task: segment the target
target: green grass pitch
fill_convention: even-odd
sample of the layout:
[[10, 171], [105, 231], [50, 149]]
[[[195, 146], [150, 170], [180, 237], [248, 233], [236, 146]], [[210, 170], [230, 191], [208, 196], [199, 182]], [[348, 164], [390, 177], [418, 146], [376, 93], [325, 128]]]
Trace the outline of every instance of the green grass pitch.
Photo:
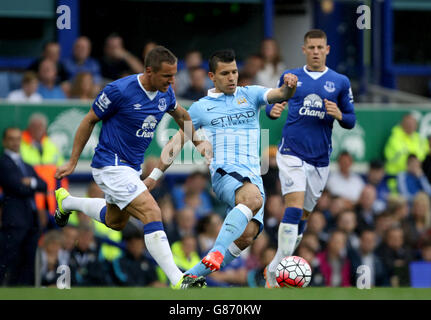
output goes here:
[[80, 287], [62, 290], [55, 288], [0, 288], [0, 300], [431, 300], [431, 289], [397, 288], [381, 288], [365, 289], [361, 290], [356, 288], [330, 288], [278, 289], [250, 288], [213, 288], [182, 290], [174, 290], [167, 288], [133, 288], [103, 287], [84, 288]]

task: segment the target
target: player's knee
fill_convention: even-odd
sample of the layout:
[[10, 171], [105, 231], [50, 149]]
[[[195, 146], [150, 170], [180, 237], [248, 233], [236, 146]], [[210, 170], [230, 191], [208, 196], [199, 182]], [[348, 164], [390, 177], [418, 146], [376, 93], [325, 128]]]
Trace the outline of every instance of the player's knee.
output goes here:
[[145, 220], [148, 221], [161, 221], [161, 212], [160, 208], [156, 205], [152, 206], [146, 210], [145, 211], [144, 216], [145, 214]]
[[260, 194], [256, 194], [254, 195], [249, 195], [251, 196], [247, 199], [246, 200], [246, 204], [252, 211], [254, 216], [260, 210], [263, 204], [263, 199], [261, 195]]
[[253, 215], [257, 214], [258, 210], [259, 211], [263, 204], [263, 200], [262, 195], [258, 192], [251, 192], [247, 193], [242, 193], [237, 196], [236, 203], [239, 204], [243, 204], [249, 208], [253, 213]]
[[114, 230], [116, 231], [120, 231], [124, 229], [128, 221], [129, 220], [124, 220], [126, 221], [120, 221], [112, 222], [108, 223], [108, 221], [106, 224], [109, 228]]

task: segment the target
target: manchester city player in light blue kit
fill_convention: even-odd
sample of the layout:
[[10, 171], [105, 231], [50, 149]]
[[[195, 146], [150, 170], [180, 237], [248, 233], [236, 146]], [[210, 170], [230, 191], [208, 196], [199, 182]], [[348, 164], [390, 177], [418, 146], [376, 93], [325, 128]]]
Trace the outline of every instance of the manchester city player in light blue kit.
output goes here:
[[[174, 262], [171, 250], [161, 220], [160, 209], [140, 178], [145, 151], [152, 141], [155, 130], [165, 113], [169, 113], [175, 120], [180, 128], [184, 128], [184, 122], [190, 121], [190, 117], [185, 109], [178, 105], [171, 85], [177, 70], [177, 58], [166, 48], [159, 46], [150, 51], [145, 60], [145, 72], [120, 79], [109, 84], [100, 92], [87, 115], [83, 119], [75, 135], [72, 153], [69, 161], [58, 169], [55, 176], [60, 179], [72, 173], [96, 123], [102, 119], [102, 126], [99, 139], [91, 165], [94, 179], [105, 194], [105, 199], [85, 198], [72, 197], [64, 188], [56, 189], [58, 208], [55, 216], [56, 222], [60, 227], [67, 224], [71, 210], [80, 211], [115, 230], [123, 230], [131, 215], [144, 223], [144, 238], [148, 251], [165, 273], [175, 288], [199, 287], [205, 284], [206, 279], [183, 275]], [[195, 146], [199, 149], [209, 142], [194, 141]]]
[[[278, 249], [274, 258], [265, 270], [266, 287], [278, 287], [275, 276], [276, 267], [284, 257], [291, 256], [301, 240], [308, 216], [314, 208], [326, 184], [329, 172], [329, 158], [332, 151], [332, 144], [331, 139], [334, 120], [337, 120], [341, 127], [351, 130], [355, 125], [356, 119], [353, 102], [353, 96], [348, 78], [326, 67], [326, 57], [329, 53], [330, 48], [327, 44], [326, 34], [321, 30], [312, 30], [305, 34], [302, 50], [306, 57], [306, 65], [301, 68], [285, 71], [281, 77], [281, 82], [285, 74], [292, 73], [298, 77], [297, 89], [294, 95], [288, 102], [288, 117], [282, 132], [281, 140], [276, 158], [285, 206], [285, 212], [278, 231]], [[266, 111], [271, 118], [278, 118], [283, 110], [286, 103], [267, 106]]]
[[[209, 64], [210, 69], [209, 76], [216, 87], [208, 91], [207, 96], [192, 104], [189, 111], [195, 129], [202, 128], [213, 149], [213, 157], [210, 168], [213, 189], [220, 200], [228, 204], [230, 208], [225, 219], [214, 246], [201, 262], [185, 273], [197, 276], [204, 276], [219, 269], [240, 255], [241, 251], [248, 247], [263, 228], [263, 214], [264, 192], [263, 183], [261, 178], [259, 149], [260, 145], [260, 134], [259, 113], [260, 107], [268, 103], [274, 103], [288, 100], [294, 94], [297, 77], [292, 74], [283, 75], [283, 83], [280, 88], [272, 89], [256, 86], [237, 87], [238, 73], [234, 52], [230, 50], [223, 50], [215, 53], [210, 57]], [[167, 169], [175, 157], [175, 154], [169, 159], [163, 159], [163, 155], [169, 153], [176, 141], [184, 143], [181, 131], [171, 139], [162, 152], [162, 156], [155, 171], [159, 174]], [[151, 189], [156, 182], [150, 177], [143, 181]]]

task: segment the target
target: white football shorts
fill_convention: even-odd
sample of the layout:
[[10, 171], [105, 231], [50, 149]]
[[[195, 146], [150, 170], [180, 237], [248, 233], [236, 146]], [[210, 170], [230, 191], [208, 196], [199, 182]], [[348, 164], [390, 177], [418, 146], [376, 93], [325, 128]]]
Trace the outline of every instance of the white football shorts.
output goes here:
[[122, 210], [139, 195], [148, 189], [140, 178], [140, 172], [137, 171], [127, 166], [108, 166], [101, 168], [92, 168], [93, 177], [95, 181], [105, 194], [106, 203], [115, 204]]
[[307, 163], [296, 156], [288, 155], [284, 155], [277, 152], [276, 159], [279, 170], [279, 175], [281, 186], [283, 196], [290, 193], [305, 191], [304, 209], [310, 212], [313, 210], [325, 187], [329, 174], [329, 166], [325, 167], [316, 167]]

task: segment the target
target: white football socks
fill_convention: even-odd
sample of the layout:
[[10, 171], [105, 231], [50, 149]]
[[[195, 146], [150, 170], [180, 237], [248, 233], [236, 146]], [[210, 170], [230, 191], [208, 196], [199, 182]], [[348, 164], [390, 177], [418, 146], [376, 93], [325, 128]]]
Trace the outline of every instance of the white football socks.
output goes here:
[[271, 287], [279, 286], [278, 285], [275, 279], [275, 274], [277, 266], [284, 257], [292, 255], [296, 247], [299, 242], [297, 242], [298, 236], [298, 225], [296, 224], [280, 223], [278, 233], [278, 246], [277, 251], [272, 261], [268, 266], [267, 271], [268, 274], [267, 279]]
[[99, 222], [102, 222], [100, 218], [100, 212], [105, 205], [106, 207], [106, 203], [105, 199], [99, 198], [85, 198], [69, 196], [62, 201], [62, 206], [64, 211], [78, 211], [82, 212], [93, 219]]
[[173, 256], [171, 250], [167, 237], [164, 231], [160, 230], [147, 234], [144, 236], [146, 248], [167, 276], [173, 285], [177, 284], [181, 279], [183, 277], [183, 273], [179, 269], [174, 262]]

